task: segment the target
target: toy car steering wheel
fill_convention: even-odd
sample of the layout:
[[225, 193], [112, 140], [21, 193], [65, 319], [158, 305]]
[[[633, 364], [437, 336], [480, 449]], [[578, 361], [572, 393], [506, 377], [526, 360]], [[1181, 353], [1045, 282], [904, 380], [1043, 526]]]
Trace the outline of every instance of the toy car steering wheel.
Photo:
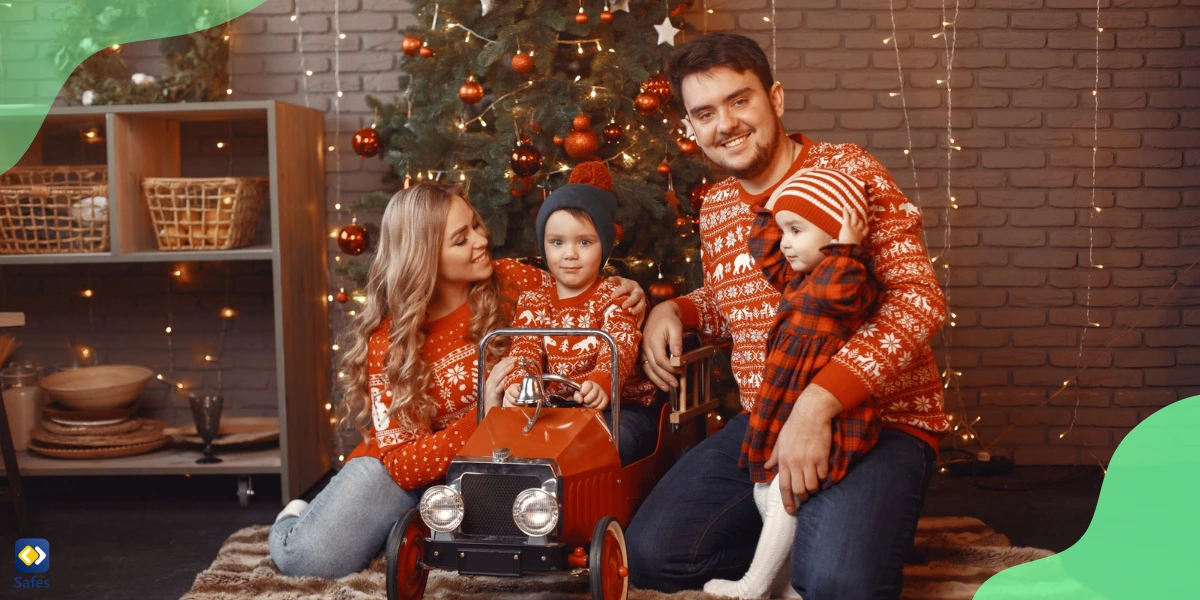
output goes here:
[[[547, 394], [547, 406], [558, 408], [570, 408], [581, 407], [584, 405], [571, 398], [561, 396], [557, 394]], [[556, 383], [564, 385], [576, 392], [581, 390], [580, 384], [564, 376], [551, 373], [541, 375], [543, 383]]]

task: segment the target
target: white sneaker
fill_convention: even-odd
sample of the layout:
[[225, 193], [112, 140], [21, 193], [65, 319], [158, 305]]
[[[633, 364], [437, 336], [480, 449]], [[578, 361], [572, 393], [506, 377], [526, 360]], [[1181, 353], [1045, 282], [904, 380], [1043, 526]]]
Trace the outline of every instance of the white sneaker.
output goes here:
[[275, 524], [284, 518], [290, 516], [298, 517], [304, 509], [308, 506], [309, 502], [299, 499], [294, 499], [288, 503], [278, 515], [275, 520]]

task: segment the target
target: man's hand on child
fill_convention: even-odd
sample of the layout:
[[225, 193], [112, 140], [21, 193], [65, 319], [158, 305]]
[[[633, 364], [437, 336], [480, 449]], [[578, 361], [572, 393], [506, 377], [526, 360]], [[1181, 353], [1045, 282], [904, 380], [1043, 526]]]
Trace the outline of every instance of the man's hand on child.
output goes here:
[[601, 386], [590, 380], [582, 382], [580, 390], [574, 396], [574, 400], [589, 408], [593, 408], [599, 410], [606, 408], [610, 400], [608, 395]]
[[869, 230], [868, 226], [858, 214], [847, 207], [843, 205], [842, 212], [842, 226], [839, 232], [838, 243], [845, 244], [860, 244], [863, 239], [867, 236]]

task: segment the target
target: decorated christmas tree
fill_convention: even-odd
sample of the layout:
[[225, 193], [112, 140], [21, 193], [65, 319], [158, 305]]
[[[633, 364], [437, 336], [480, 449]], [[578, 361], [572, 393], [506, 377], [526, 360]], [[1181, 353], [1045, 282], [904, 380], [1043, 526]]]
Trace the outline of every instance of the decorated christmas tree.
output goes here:
[[[639, 280], [654, 301], [671, 297], [699, 284], [701, 276], [696, 220], [701, 194], [710, 179], [696, 144], [683, 130], [662, 65], [679, 37], [685, 3], [667, 2], [612, 3], [547, 0], [517, 2], [412, 0], [418, 23], [404, 30], [401, 84], [404, 95], [397, 100], [368, 99], [377, 114], [376, 124], [355, 134], [355, 150], [366, 157], [381, 154], [395, 172], [394, 186], [425, 180], [460, 184], [488, 224], [496, 256], [537, 257], [534, 227], [539, 204], [553, 189], [566, 183], [570, 169], [583, 160], [601, 160], [610, 168], [619, 202], [617, 244], [608, 271]], [[360, 281], [370, 256], [349, 262], [342, 274]], [[384, 207], [388, 194], [372, 194], [354, 204], [355, 209]], [[352, 225], [343, 237], [364, 233]]]

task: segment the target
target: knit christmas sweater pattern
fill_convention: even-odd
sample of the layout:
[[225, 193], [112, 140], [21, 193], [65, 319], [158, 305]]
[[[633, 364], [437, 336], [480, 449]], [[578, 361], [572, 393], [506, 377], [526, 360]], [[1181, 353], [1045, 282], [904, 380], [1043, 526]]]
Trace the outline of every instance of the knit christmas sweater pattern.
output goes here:
[[[478, 357], [477, 341], [471, 339], [469, 328], [470, 306], [465, 304], [446, 316], [426, 323], [427, 337], [421, 349], [422, 358], [426, 361], [433, 379], [429, 393], [436, 402], [436, 412], [427, 428], [390, 415], [392, 392], [386, 381], [391, 318], [386, 319], [369, 337], [367, 359], [368, 391], [372, 406], [372, 423], [367, 438], [346, 459], [368, 456], [379, 459], [399, 486], [406, 490], [420, 489], [444, 477], [448, 465], [476, 428]], [[545, 272], [509, 259], [497, 259], [492, 264], [499, 277], [502, 292], [546, 288], [554, 289], [554, 279]]]
[[[655, 389], [636, 366], [642, 334], [634, 316], [620, 306], [624, 299], [611, 299], [618, 283], [608, 280], [598, 279], [589, 289], [572, 298], [560, 299], [554, 287], [534, 289], [521, 293], [513, 327], [546, 328], [588, 328], [601, 330], [613, 337], [618, 349], [618, 371], [621, 388], [620, 400], [624, 404], [633, 403], [649, 406], [655, 398]], [[540, 338], [525, 335], [514, 340], [509, 356], [529, 361], [542, 367], [544, 372], [562, 375], [579, 383], [591, 381], [597, 384], [612, 398], [612, 379], [611, 352], [606, 342], [593, 336], [544, 336]], [[522, 380], [524, 370], [518, 369], [503, 384], [505, 388]]]
[[[944, 323], [946, 305], [922, 238], [920, 209], [908, 201], [885, 167], [858, 145], [815, 142], [798, 133], [792, 137], [803, 146], [781, 182], [802, 168], [834, 169], [864, 182], [870, 203], [869, 236], [861, 242], [874, 259], [874, 273], [884, 290], [876, 312], [812, 381], [833, 393], [847, 410], [875, 396], [884, 425], [905, 430], [937, 447], [938, 440], [951, 428], [943, 407], [943, 385], [929, 342]], [[735, 178], [716, 184], [705, 196], [699, 213], [704, 286], [675, 300], [685, 327], [697, 327], [705, 344], [732, 339], [731, 364], [744, 409], [753, 413], [765, 363], [767, 340], [781, 295], [763, 275], [746, 245], [756, 210], [766, 202], [775, 186], [754, 195], [747, 193]]]

